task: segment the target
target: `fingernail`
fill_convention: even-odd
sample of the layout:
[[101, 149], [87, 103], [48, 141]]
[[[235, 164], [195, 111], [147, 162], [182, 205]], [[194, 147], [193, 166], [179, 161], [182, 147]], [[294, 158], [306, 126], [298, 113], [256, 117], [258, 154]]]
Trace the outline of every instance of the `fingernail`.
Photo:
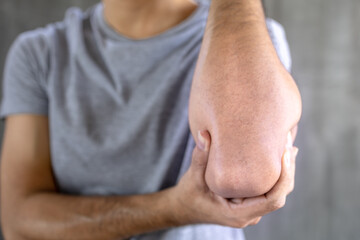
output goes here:
[[296, 157], [298, 153], [299, 149], [295, 147], [294, 152], [294, 156]]
[[201, 133], [201, 131], [198, 131], [198, 140], [197, 144], [198, 148], [199, 148], [204, 151], [205, 151], [205, 144], [206, 146], [205, 140]]

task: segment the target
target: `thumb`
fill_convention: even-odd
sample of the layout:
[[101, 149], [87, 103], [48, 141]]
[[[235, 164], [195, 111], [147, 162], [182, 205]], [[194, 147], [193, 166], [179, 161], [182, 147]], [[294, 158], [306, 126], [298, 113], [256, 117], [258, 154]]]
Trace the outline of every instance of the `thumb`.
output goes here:
[[210, 135], [208, 131], [206, 130], [201, 131], [199, 130], [197, 135], [196, 144], [199, 149], [205, 152], [209, 152], [208, 151], [210, 144]]
[[198, 134], [196, 140], [196, 146], [194, 149], [192, 158], [192, 162], [191, 164], [193, 168], [204, 171], [205, 173], [205, 169], [207, 164], [208, 154], [210, 146], [210, 134], [205, 130], [203, 131], [198, 131]]

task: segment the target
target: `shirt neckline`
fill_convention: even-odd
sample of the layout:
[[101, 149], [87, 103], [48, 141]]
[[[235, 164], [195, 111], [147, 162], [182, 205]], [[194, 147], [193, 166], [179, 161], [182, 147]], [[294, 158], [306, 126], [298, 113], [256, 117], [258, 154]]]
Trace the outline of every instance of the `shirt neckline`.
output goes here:
[[96, 20], [101, 28], [102, 28], [103, 32], [111, 38], [120, 41], [135, 42], [133, 43], [140, 42], [145, 42], [158, 40], [164, 38], [177, 32], [181, 30], [190, 24], [196, 19], [204, 16], [203, 11], [207, 11], [208, 6], [201, 3], [197, 3], [198, 5], [196, 9], [184, 20], [178, 24], [160, 33], [150, 37], [141, 39], [134, 39], [126, 36], [117, 31], [111, 26], [106, 22], [103, 12], [104, 7], [102, 2], [99, 2], [95, 8], [95, 16]]

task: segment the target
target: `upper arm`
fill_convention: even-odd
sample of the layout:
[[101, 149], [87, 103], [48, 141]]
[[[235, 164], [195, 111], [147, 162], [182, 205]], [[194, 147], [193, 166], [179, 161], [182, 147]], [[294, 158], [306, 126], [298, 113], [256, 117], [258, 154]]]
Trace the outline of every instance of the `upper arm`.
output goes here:
[[16, 220], [16, 213], [19, 209], [23, 201], [28, 197], [35, 193], [43, 191], [56, 191], [56, 188], [52, 172], [50, 157], [49, 137], [48, 118], [45, 116], [25, 114], [11, 115], [6, 118], [6, 122], [2, 148], [1, 161], [1, 218], [5, 235], [9, 226], [13, 227]]
[[55, 191], [55, 185], [52, 176], [50, 158], [48, 118], [48, 100], [46, 83], [46, 79], [48, 48], [45, 40], [45, 36], [42, 30], [35, 30], [20, 34], [15, 40], [8, 52], [4, 69], [1, 106], [0, 113], [1, 120], [5, 118], [5, 131], [3, 141], [1, 161], [1, 216], [5, 234], [12, 221], [16, 221], [16, 213], [19, 213], [22, 201], [32, 194], [38, 191]]

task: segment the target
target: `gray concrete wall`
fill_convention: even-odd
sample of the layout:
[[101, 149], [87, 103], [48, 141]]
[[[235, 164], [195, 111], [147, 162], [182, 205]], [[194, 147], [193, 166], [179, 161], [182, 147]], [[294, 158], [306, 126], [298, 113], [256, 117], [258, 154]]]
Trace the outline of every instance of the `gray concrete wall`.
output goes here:
[[[300, 149], [297, 164], [296, 189], [288, 199], [286, 207], [263, 218], [259, 225], [245, 229], [248, 240], [348, 240], [360, 239], [360, 95], [360, 0], [265, 0], [268, 15], [282, 23], [286, 30], [293, 57], [293, 75], [299, 85], [303, 99], [303, 115], [296, 144]], [[65, 8], [75, 5], [85, 8], [97, 1], [85, 0], [0, 0], [0, 65], [1, 73], [7, 50], [16, 35], [23, 31], [44, 25], [49, 22], [62, 19]]]
[[264, 218], [259, 225], [248, 228], [246, 232], [249, 240], [345, 240], [360, 239], [360, 105], [360, 0], [345, 0], [341, 1], [331, 0], [265, 0], [269, 15], [282, 23], [286, 29], [293, 57], [293, 75], [299, 85], [303, 100], [303, 115], [300, 125], [299, 134], [296, 143], [300, 149], [297, 161], [296, 182], [295, 190], [289, 197], [285, 208]]

